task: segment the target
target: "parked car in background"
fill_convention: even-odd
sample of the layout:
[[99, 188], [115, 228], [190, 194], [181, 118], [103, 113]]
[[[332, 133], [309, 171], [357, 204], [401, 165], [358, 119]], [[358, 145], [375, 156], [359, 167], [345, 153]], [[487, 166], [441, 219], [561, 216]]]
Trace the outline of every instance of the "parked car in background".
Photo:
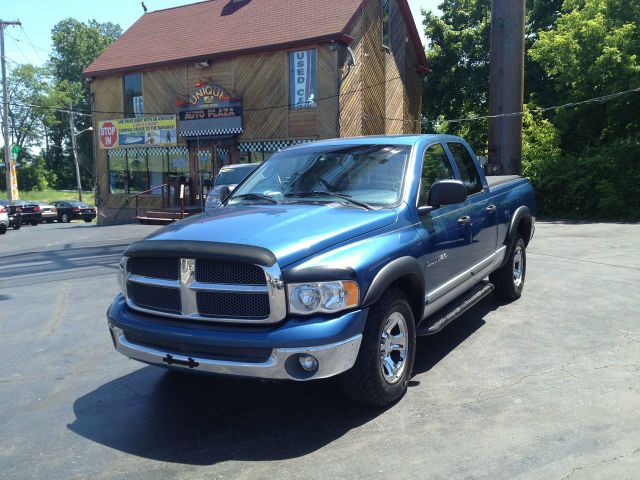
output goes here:
[[205, 204], [205, 211], [219, 206], [221, 202], [220, 199], [220, 191], [224, 186], [228, 187], [230, 192], [256, 169], [261, 164], [257, 163], [249, 163], [247, 164], [243, 164], [229, 165], [222, 167], [215, 180], [214, 187], [207, 196]]
[[56, 220], [58, 216], [57, 209], [55, 206], [47, 204], [42, 202], [38, 202], [38, 203], [42, 217], [42, 223], [52, 223]]
[[29, 224], [35, 226], [42, 223], [42, 216], [40, 211], [40, 207], [37, 202], [30, 201], [24, 200], [15, 200], [11, 202], [15, 206], [19, 207], [21, 210], [21, 224]]
[[0, 235], [4, 235], [9, 227], [9, 218], [8, 211], [7, 207], [1, 206], [0, 207]]
[[83, 220], [87, 223], [89, 223], [96, 218], [96, 208], [84, 202], [68, 200], [53, 201], [52, 204], [57, 210], [57, 220], [61, 223], [68, 223], [72, 220], [78, 219]]
[[9, 220], [9, 227], [15, 230], [20, 229], [22, 222], [21, 208], [17, 205], [13, 205], [9, 200], [4, 199], [0, 199], [0, 207], [4, 207], [7, 208]]

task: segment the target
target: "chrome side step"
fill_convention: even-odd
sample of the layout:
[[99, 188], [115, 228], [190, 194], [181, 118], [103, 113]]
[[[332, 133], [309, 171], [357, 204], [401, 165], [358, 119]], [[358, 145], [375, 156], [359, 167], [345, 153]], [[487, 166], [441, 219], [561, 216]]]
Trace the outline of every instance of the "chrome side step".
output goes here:
[[494, 289], [494, 285], [487, 281], [482, 281], [444, 307], [429, 318], [425, 319], [416, 332], [416, 336], [424, 336], [433, 334], [438, 332], [455, 319], [460, 316], [491, 293]]

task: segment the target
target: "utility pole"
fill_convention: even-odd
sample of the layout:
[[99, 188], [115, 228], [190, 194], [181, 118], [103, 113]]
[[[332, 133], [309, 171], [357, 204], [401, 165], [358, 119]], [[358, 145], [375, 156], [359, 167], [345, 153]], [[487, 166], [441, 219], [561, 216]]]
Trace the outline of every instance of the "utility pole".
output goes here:
[[[524, 34], [525, 0], [491, 0], [490, 85], [489, 90], [490, 116], [522, 112], [523, 106], [524, 80]], [[521, 174], [522, 145], [522, 114], [489, 119], [489, 174]]]
[[70, 102], [69, 118], [70, 130], [72, 146], [72, 149], [75, 166], [77, 185], [79, 200], [81, 202], [83, 201], [82, 196], [82, 190], [81, 183], [80, 172], [77, 154], [76, 139], [75, 126], [74, 119], [73, 106]]
[[2, 78], [3, 94], [3, 101], [2, 124], [4, 147], [4, 160], [6, 172], [7, 199], [13, 200], [13, 185], [17, 182], [13, 178], [14, 170], [12, 167], [13, 162], [10, 159], [9, 131], [8, 116], [8, 91], [6, 71], [5, 45], [4, 40], [4, 29], [8, 26], [21, 26], [20, 21], [4, 21], [0, 20], [0, 57]]

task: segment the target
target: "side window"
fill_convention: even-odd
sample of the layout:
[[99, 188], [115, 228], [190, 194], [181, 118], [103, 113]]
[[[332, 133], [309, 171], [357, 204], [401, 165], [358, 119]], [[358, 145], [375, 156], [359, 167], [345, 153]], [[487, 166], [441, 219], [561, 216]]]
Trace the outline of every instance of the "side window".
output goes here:
[[452, 154], [461, 176], [461, 179], [465, 185], [467, 190], [467, 195], [471, 195], [480, 192], [483, 188], [479, 174], [471, 156], [465, 146], [459, 143], [447, 143], [447, 145]]
[[454, 179], [454, 173], [451, 165], [442, 145], [438, 143], [430, 146], [426, 149], [423, 159], [422, 176], [422, 198], [426, 201], [431, 187], [436, 181], [444, 179]]

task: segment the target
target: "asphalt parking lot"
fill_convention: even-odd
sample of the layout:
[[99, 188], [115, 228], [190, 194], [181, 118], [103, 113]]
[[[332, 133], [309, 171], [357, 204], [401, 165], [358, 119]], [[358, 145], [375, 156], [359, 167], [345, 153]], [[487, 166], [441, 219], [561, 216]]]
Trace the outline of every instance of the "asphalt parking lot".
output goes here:
[[117, 289], [115, 273], [122, 249], [159, 227], [135, 225], [103, 227], [81, 223], [42, 225], [9, 232], [0, 238], [0, 478], [95, 479], [334, 478], [535, 479], [640, 479], [640, 225], [539, 222], [529, 253], [524, 297], [510, 305], [498, 305], [491, 296], [437, 335], [419, 340], [414, 376], [406, 397], [386, 410], [367, 409], [345, 401], [334, 381], [276, 384], [242, 380], [201, 377], [180, 378], [127, 359], [113, 351], [104, 314]]

